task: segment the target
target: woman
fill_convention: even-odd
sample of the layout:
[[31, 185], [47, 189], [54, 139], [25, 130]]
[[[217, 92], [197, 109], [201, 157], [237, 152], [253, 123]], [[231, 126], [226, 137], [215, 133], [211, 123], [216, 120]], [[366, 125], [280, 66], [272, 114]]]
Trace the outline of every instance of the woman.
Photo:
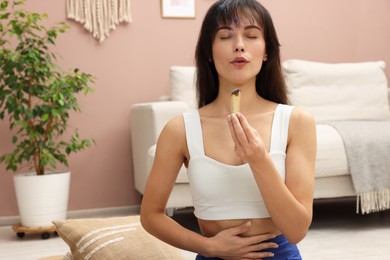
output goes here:
[[[255, 0], [220, 0], [211, 6], [204, 19], [196, 48], [197, 86], [199, 110], [180, 115], [168, 122], [159, 137], [155, 159], [148, 181], [141, 208], [141, 220], [144, 227], [150, 233], [173, 246], [198, 253], [197, 259], [258, 259], [268, 257], [275, 259], [302, 259], [295, 244], [304, 238], [310, 225], [312, 217], [314, 166], [316, 151], [315, 121], [311, 115], [301, 109], [286, 105], [287, 101], [285, 86], [280, 68], [279, 44], [271, 18], [267, 10]], [[195, 233], [183, 227], [165, 215], [165, 207], [179, 170], [183, 163], [187, 166], [196, 217], [202, 234]], [[238, 88], [241, 92], [240, 113], [231, 113], [231, 91]]]

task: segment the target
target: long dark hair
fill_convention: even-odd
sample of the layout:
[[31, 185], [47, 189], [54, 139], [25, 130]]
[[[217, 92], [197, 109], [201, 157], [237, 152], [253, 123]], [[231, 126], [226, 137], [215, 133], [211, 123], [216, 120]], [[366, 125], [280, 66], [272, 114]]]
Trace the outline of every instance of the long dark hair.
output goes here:
[[199, 109], [215, 100], [218, 94], [218, 75], [214, 63], [211, 61], [212, 57], [212, 44], [219, 26], [232, 24], [239, 25], [240, 22], [239, 15], [244, 14], [251, 20], [256, 22], [263, 30], [266, 46], [267, 61], [263, 62], [262, 67], [256, 78], [256, 91], [262, 97], [273, 102], [287, 104], [288, 100], [287, 98], [286, 87], [281, 68], [280, 53], [279, 49], [280, 45], [270, 14], [260, 3], [255, 0], [219, 0], [210, 7], [203, 21], [196, 48], [195, 57], [197, 71], [196, 76], [196, 86]]

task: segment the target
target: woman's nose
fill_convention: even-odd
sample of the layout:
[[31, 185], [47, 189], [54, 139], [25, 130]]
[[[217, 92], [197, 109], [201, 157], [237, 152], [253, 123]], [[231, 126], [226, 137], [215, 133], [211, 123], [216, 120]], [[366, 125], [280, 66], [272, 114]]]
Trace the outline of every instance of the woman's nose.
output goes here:
[[244, 50], [244, 45], [243, 40], [241, 36], [238, 36], [236, 39], [236, 40], [234, 48], [234, 52], [244, 52], [245, 48]]

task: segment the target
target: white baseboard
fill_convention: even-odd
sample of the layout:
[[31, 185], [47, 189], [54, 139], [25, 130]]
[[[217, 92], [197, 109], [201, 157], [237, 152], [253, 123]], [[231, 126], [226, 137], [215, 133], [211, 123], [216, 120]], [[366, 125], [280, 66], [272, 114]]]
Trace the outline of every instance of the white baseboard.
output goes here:
[[[135, 206], [115, 207], [105, 208], [101, 208], [81, 210], [68, 211], [67, 216], [68, 219], [83, 218], [103, 217], [124, 216], [131, 215], [135, 215], [139, 214], [140, 210], [140, 206], [139, 205]], [[0, 217], [0, 226], [7, 226], [19, 223], [20, 221], [19, 216], [7, 216], [5, 217]]]

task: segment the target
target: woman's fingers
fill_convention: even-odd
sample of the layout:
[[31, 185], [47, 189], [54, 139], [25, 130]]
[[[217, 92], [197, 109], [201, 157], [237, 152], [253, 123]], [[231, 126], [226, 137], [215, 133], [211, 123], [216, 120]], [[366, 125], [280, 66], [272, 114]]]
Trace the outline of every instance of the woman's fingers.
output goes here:
[[255, 134], [258, 132], [256, 132], [246, 119], [241, 113], [237, 113], [236, 116], [240, 124], [241, 128], [242, 128], [247, 140], [253, 140], [259, 136]]
[[[215, 247], [217, 250], [216, 255], [225, 259], [258, 259], [263, 258], [269, 256], [269, 251], [266, 250], [271, 248], [275, 248], [278, 246], [274, 243], [270, 242], [263, 242], [276, 236], [273, 234], [263, 234], [254, 236], [246, 237], [241, 235], [249, 230], [252, 222], [248, 221], [240, 225], [224, 230], [219, 233], [213, 238], [216, 242]], [[264, 250], [264, 252], [257, 252], [260, 250]]]
[[233, 116], [232, 114], [228, 116], [228, 123], [231, 135], [232, 138], [235, 144], [239, 143], [238, 142], [235, 131], [235, 128], [233, 124]]
[[[245, 254], [242, 259], [261, 259], [269, 257], [273, 257], [274, 255], [273, 253], [269, 251], [269, 249], [273, 249], [278, 247], [278, 244], [271, 242], [262, 242], [269, 239], [275, 237], [273, 234], [262, 234], [264, 235], [260, 235], [252, 237], [247, 237], [252, 240], [250, 246], [247, 247], [248, 253]], [[252, 244], [253, 241], [257, 241], [256, 243]]]
[[249, 250], [252, 251], [256, 251], [268, 248], [274, 248], [278, 245], [272, 242], [262, 242], [276, 237], [275, 236], [275, 235], [271, 233], [267, 233], [259, 235], [258, 235], [246, 237], [239, 236], [242, 234], [248, 231], [252, 225], [250, 221], [248, 221], [238, 226], [230, 228], [226, 230], [225, 230], [229, 236], [238, 236], [242, 239], [241, 242], [243, 246], [247, 246], [254, 247]]
[[235, 139], [240, 142], [241, 145], [247, 145], [251, 143], [259, 138], [259, 136], [256, 131], [249, 123], [244, 116], [240, 113], [235, 113], [237, 114], [232, 114], [228, 116], [229, 125], [232, 135], [233, 139]]
[[243, 148], [241, 142], [238, 140], [236, 132], [236, 128], [239, 127], [239, 122], [237, 118], [233, 119], [233, 115], [229, 115], [228, 118], [228, 123], [232, 139], [233, 139], [234, 143], [234, 150], [237, 156], [241, 157], [239, 158], [244, 158], [243, 153], [242, 154]]
[[238, 226], [227, 229], [227, 232], [231, 235], [233, 236], [237, 236], [246, 232], [249, 231], [249, 230], [251, 226], [251, 222], [249, 221], [246, 222]]
[[272, 252], [268, 252], [264, 251], [266, 252], [252, 252], [247, 254], [240, 259], [254, 259], [258, 260], [260, 259], [264, 259], [264, 260], [269, 258], [270, 256], [271, 258], [270, 257], [271, 260], [274, 255]]
[[244, 145], [248, 143], [248, 141], [246, 135], [239, 119], [238, 118], [238, 114], [233, 114], [229, 115], [229, 124], [232, 136], [234, 141], [239, 144], [242, 145]]
[[263, 141], [258, 133], [248, 122], [244, 116], [240, 113], [235, 113], [237, 114], [232, 114], [228, 116], [229, 125], [232, 137], [235, 144], [236, 154], [240, 156], [245, 162], [250, 162], [251, 159], [258, 158], [265, 152], [265, 147]]
[[[267, 234], [264, 234], [248, 237], [243, 238], [247, 240], [246, 244], [251, 245], [257, 245], [257, 244], [267, 240], [271, 239], [275, 237], [275, 235], [270, 233], [265, 233]], [[265, 248], [260, 248], [256, 250], [260, 250], [268, 247], [263, 247]], [[273, 242], [272, 244], [274, 244]]]

